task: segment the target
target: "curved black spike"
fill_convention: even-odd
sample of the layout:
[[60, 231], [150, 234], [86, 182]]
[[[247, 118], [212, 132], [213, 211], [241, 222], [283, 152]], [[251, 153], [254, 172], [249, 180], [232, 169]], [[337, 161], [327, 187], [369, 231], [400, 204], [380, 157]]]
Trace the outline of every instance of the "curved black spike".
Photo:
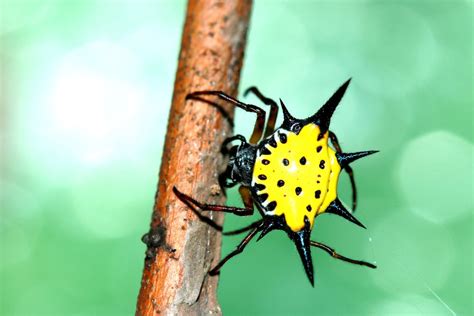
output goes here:
[[351, 163], [356, 160], [375, 153], [380, 152], [377, 150], [371, 150], [369, 151], [364, 151], [352, 153], [336, 153], [336, 157], [338, 161], [341, 168], [343, 168]]
[[297, 249], [303, 264], [305, 271], [310, 282], [314, 288], [314, 270], [312, 262], [311, 252], [310, 229], [310, 225], [309, 220], [305, 216], [305, 225], [304, 229], [292, 235], [292, 238], [295, 243]]
[[352, 78], [349, 78], [346, 82], [339, 87], [336, 91], [316, 113], [308, 119], [313, 122], [319, 126], [321, 130], [321, 135], [325, 133], [329, 128], [331, 118], [335, 110], [343, 96]]
[[366, 228], [363, 224], [352, 215], [343, 205], [341, 201], [337, 198], [328, 206], [328, 207], [325, 212], [335, 214], [340, 216], [359, 226], [363, 228]]
[[284, 116], [284, 121], [287, 122], [295, 120], [295, 119], [289, 112], [281, 98], [279, 100], [281, 105]]

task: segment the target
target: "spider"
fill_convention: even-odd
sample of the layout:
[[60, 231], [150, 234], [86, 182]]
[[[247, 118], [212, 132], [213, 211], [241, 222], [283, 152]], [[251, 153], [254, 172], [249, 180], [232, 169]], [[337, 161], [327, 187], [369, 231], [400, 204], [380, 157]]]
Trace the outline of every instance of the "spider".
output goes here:
[[[255, 87], [251, 87], [245, 91], [244, 96], [252, 93], [265, 104], [270, 106], [269, 117], [264, 131], [266, 112], [254, 105], [241, 102], [220, 91], [198, 91], [187, 95], [186, 99], [202, 100], [201, 96], [215, 96], [244, 110], [257, 114], [255, 126], [248, 142], [244, 136], [236, 135], [224, 140], [223, 149], [229, 156], [227, 168], [220, 178], [222, 185], [227, 188], [240, 184], [239, 191], [245, 207], [235, 207], [202, 203], [181, 192], [174, 186], [173, 191], [180, 200], [190, 207], [208, 211], [226, 212], [241, 216], [248, 216], [254, 213], [254, 204], [263, 218], [243, 228], [227, 233], [228, 235], [249, 232], [236, 248], [219, 262], [209, 273], [215, 276], [227, 261], [243, 251], [247, 244], [260, 232], [257, 241], [273, 230], [283, 230], [295, 244], [310, 283], [314, 286], [314, 271], [311, 254], [311, 245], [324, 250], [333, 257], [347, 262], [372, 268], [377, 268], [373, 263], [348, 258], [339, 254], [332, 248], [322, 243], [310, 240], [315, 218], [321, 214], [330, 213], [338, 215], [361, 227], [366, 227], [343, 206], [337, 195], [337, 185], [340, 172], [343, 168], [349, 174], [352, 190], [352, 210], [357, 207], [357, 194], [353, 171], [349, 164], [356, 160], [376, 152], [372, 150], [352, 153], [343, 153], [336, 136], [329, 128], [331, 118], [352, 79], [348, 79], [315, 114], [305, 119], [298, 119], [292, 116], [280, 98], [280, 104], [284, 117], [282, 125], [275, 130], [276, 119], [279, 109], [278, 104], [272, 99], [266, 97]], [[228, 148], [234, 140], [240, 143]], [[334, 148], [328, 146], [329, 140]]]

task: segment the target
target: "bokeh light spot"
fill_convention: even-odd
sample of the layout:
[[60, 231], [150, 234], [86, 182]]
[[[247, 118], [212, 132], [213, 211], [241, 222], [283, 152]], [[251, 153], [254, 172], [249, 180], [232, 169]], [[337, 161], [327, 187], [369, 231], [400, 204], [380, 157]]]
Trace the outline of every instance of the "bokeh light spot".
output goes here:
[[367, 6], [361, 18], [364, 22], [362, 32], [371, 36], [362, 36], [359, 48], [362, 58], [357, 58], [354, 64], [354, 73], [363, 75], [358, 78], [366, 90], [387, 96], [399, 98], [423, 85], [436, 71], [438, 64], [438, 44], [431, 26], [423, 15], [419, 13], [412, 7], [396, 3], [381, 6], [371, 5]]
[[24, 28], [29, 27], [29, 28], [45, 19], [53, 10], [53, 0], [29, 0], [25, 1], [11, 0], [7, 0], [1, 2], [0, 25], [0, 35], [15, 31]]
[[145, 114], [146, 93], [137, 76], [137, 58], [129, 50], [112, 43], [100, 41], [90, 43], [71, 52], [58, 65], [50, 90], [50, 108], [52, 120], [51, 133], [66, 154], [87, 164], [104, 162], [113, 155], [126, 155], [133, 152], [142, 139], [140, 125], [140, 120]]
[[472, 189], [473, 182], [472, 171], [472, 160], [474, 148], [472, 144], [450, 132], [440, 130], [423, 135], [413, 140], [403, 149], [396, 172], [396, 176], [400, 190], [412, 210], [425, 219], [438, 223], [458, 218], [468, 213], [473, 208]]

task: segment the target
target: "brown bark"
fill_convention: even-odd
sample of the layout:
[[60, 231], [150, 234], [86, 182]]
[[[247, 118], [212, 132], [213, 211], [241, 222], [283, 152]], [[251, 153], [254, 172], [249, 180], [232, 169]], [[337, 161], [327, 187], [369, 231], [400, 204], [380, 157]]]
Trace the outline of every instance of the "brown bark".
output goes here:
[[[145, 264], [137, 306], [137, 315], [176, 314], [184, 315], [221, 314], [216, 295], [218, 277], [209, 277], [208, 270], [219, 261], [221, 237], [219, 232], [202, 222], [173, 194], [172, 189], [174, 185], [181, 191], [207, 203], [225, 203], [225, 198], [218, 188], [217, 174], [225, 167], [220, 151], [220, 147], [224, 139], [230, 135], [232, 127], [230, 121], [224, 117], [219, 109], [199, 101], [185, 101], [185, 97], [188, 93], [199, 90], [220, 90], [235, 96], [237, 92], [252, 0], [199, 1], [189, 0], [182, 39], [180, 55], [161, 166], [158, 186], [152, 218], [151, 229], [163, 233], [166, 241], [161, 247], [148, 249], [149, 259], [145, 260]], [[233, 108], [227, 104], [220, 103], [225, 111], [233, 117]], [[208, 214], [218, 222], [223, 223], [223, 214]], [[175, 253], [166, 250], [167, 246], [176, 249]]]

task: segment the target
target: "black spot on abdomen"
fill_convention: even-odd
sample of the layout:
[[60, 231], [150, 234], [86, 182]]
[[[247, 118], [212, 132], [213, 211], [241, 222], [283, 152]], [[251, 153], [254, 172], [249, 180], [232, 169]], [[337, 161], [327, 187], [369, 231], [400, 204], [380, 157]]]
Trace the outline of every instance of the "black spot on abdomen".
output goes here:
[[289, 160], [285, 158], [282, 160], [282, 161], [285, 166], [288, 166], [289, 164]]
[[261, 150], [261, 154], [264, 155], [270, 155], [271, 153], [271, 152], [268, 148], [264, 146]]
[[296, 195], [300, 195], [302, 191], [302, 188], [300, 187], [296, 187], [295, 190]]
[[257, 196], [259, 201], [262, 203], [268, 198], [268, 194], [266, 193], [262, 194]]
[[277, 186], [280, 187], [284, 186], [285, 182], [283, 180], [279, 180], [277, 183]]
[[269, 203], [266, 208], [270, 211], [272, 211], [276, 208], [277, 204], [277, 202], [275, 201], [273, 201]]
[[320, 190], [316, 190], [315, 193], [315, 198], [318, 199], [319, 199], [321, 195], [321, 191]]
[[306, 210], [310, 212], [312, 209], [311, 205], [307, 205], [306, 209], [308, 209]]
[[277, 144], [274, 138], [273, 137], [269, 139], [268, 142], [269, 145], [275, 148], [277, 147]]
[[316, 150], [318, 153], [322, 150], [322, 146], [318, 146], [316, 149]]
[[305, 165], [306, 163], [306, 159], [304, 156], [300, 158], [300, 163], [301, 165]]
[[283, 144], [287, 142], [287, 136], [284, 134], [279, 134], [280, 142], [283, 143]]
[[267, 165], [271, 162], [269, 160], [265, 159], [263, 159], [262, 162], [263, 165]]
[[260, 174], [259, 176], [258, 174], [258, 179], [262, 180], [266, 180], [267, 178], [264, 174]]
[[323, 169], [325, 168], [325, 160], [321, 160], [319, 166], [322, 170]]

